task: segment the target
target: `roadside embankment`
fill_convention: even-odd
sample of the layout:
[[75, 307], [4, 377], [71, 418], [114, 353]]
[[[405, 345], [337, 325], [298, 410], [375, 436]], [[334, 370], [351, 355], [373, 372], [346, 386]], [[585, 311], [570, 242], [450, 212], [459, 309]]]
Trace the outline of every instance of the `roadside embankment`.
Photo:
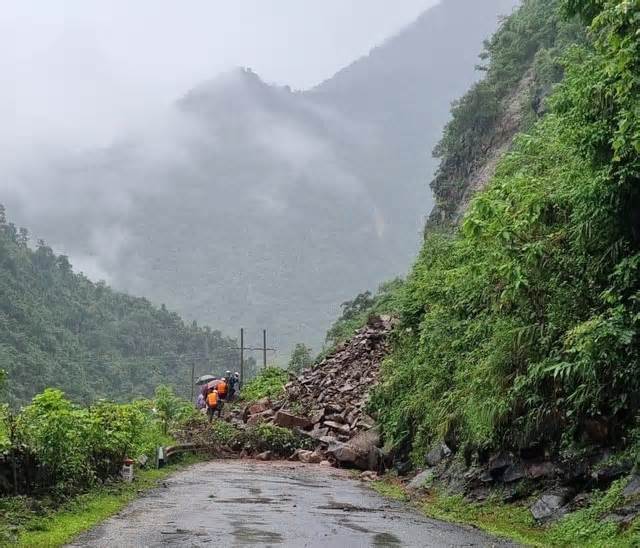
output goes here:
[[[640, 526], [637, 519], [640, 509], [640, 477], [632, 475], [626, 475], [612, 482], [608, 487], [578, 494], [561, 505], [561, 497], [552, 494], [553, 489], [545, 488], [543, 483], [530, 483], [528, 489], [522, 488], [518, 494], [495, 485], [484, 497], [472, 498], [472, 494], [453, 490], [451, 484], [440, 480], [431, 468], [414, 475], [403, 478], [394, 473], [381, 477], [373, 477], [365, 473], [361, 476], [374, 490], [391, 499], [408, 502], [429, 517], [457, 523], [473, 525], [491, 534], [532, 546], [633, 547], [640, 545]], [[555, 492], [561, 493], [561, 488], [556, 487]], [[546, 514], [543, 519], [540, 515], [540, 511]]]

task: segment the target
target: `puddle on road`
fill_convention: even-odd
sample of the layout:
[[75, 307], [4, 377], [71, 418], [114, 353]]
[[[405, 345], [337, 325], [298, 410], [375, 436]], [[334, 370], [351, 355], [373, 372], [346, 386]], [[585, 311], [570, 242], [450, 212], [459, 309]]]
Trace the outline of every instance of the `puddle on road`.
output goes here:
[[277, 479], [269, 478], [257, 478], [253, 479], [249, 479], [235, 483], [241, 487], [245, 487], [255, 485], [256, 483], [265, 484], [269, 484], [288, 485], [296, 487], [313, 488], [322, 488], [326, 487], [326, 484], [320, 484], [320, 483], [298, 478]]
[[232, 533], [233, 536], [239, 544], [252, 546], [258, 543], [269, 544], [281, 544], [284, 540], [283, 536], [279, 533], [271, 531], [246, 527], [237, 527]]
[[338, 502], [332, 501], [325, 505], [318, 506], [317, 509], [326, 510], [340, 510], [346, 512], [376, 512], [380, 510], [375, 508], [370, 508], [358, 506], [348, 503]]
[[357, 532], [369, 534], [374, 532], [370, 530], [355, 523], [351, 522], [347, 519], [343, 519], [338, 521], [338, 523], [343, 526], [347, 528]]
[[272, 504], [283, 501], [283, 498], [278, 501], [271, 498], [263, 497], [257, 497], [251, 498], [241, 497], [226, 499], [219, 499], [214, 496], [210, 497], [217, 503], [226, 504]]
[[377, 533], [372, 540], [372, 546], [375, 548], [397, 548], [402, 546], [401, 540], [393, 534], [387, 533]]

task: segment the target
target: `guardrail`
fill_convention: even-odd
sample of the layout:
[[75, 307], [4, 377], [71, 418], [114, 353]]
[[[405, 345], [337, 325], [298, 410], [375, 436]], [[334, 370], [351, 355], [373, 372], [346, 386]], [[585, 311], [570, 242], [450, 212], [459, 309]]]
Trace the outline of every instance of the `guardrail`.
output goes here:
[[157, 457], [157, 467], [160, 468], [166, 464], [172, 456], [187, 452], [197, 453], [202, 452], [214, 451], [217, 447], [212, 444], [206, 444], [187, 443], [166, 447], [162, 447], [158, 448]]

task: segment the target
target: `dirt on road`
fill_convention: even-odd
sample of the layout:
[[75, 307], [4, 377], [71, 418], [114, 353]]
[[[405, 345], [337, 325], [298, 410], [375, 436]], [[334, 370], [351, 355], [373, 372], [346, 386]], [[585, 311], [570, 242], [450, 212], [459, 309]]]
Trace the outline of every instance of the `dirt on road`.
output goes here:
[[262, 463], [254, 461], [213, 461], [198, 464], [175, 474], [164, 482], [163, 486], [150, 492], [101, 525], [79, 537], [71, 546], [78, 547], [209, 546], [357, 547], [510, 546], [473, 529], [428, 519], [404, 505], [384, 499], [344, 471], [321, 466], [274, 462]]

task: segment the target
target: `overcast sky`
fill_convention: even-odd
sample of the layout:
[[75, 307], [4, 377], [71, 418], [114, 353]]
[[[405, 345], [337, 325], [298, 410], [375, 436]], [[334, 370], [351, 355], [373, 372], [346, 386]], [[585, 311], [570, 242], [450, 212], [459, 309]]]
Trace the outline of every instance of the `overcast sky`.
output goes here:
[[139, 123], [198, 83], [234, 66], [249, 66], [269, 82], [288, 84], [297, 89], [311, 87], [372, 48], [413, 20], [438, 0], [55, 0], [3, 0], [0, 12], [0, 68], [3, 83], [0, 87], [0, 146], [19, 147], [60, 143], [75, 143], [86, 146], [106, 144], [128, 126]]

